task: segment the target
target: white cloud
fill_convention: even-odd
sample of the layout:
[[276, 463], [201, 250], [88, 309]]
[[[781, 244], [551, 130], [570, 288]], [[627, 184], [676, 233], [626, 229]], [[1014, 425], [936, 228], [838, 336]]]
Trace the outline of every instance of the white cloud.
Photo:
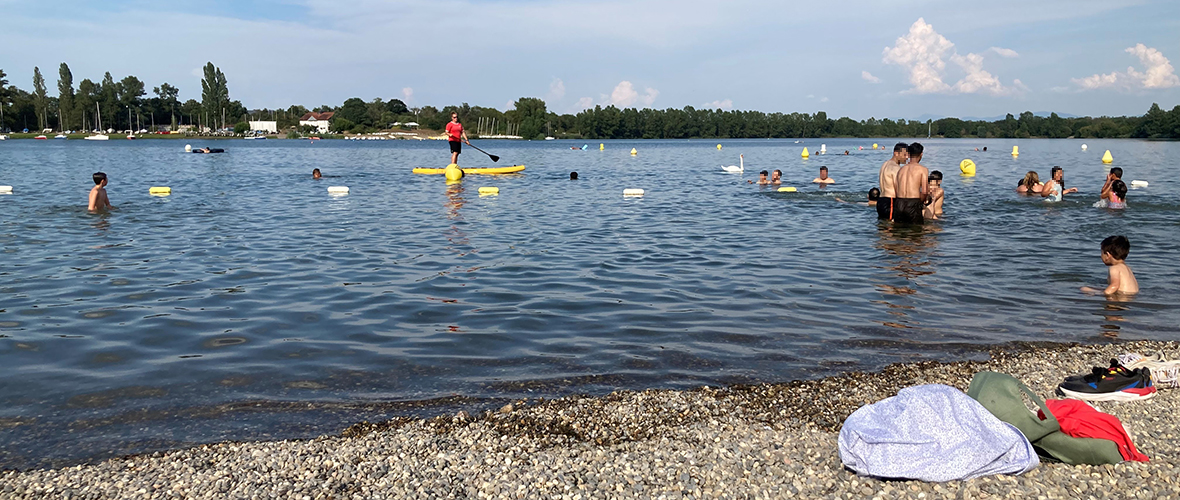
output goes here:
[[880, 83], [881, 79], [873, 75], [867, 71], [862, 71], [861, 76], [864, 80], [874, 84]]
[[942, 73], [945, 67], [944, 55], [953, 49], [954, 44], [933, 30], [933, 26], [925, 22], [923, 18], [919, 18], [911, 27], [907, 35], [897, 38], [895, 46], [884, 49], [883, 61], [888, 64], [895, 64], [906, 68], [909, 73], [909, 81], [913, 88], [905, 92], [920, 94], [946, 92], [951, 87], [942, 81]]
[[411, 87], [406, 87], [402, 89], [402, 93], [404, 102], [409, 103], [412, 99], [414, 91]]
[[590, 97], [583, 97], [578, 100], [575, 106], [576, 111], [580, 111], [594, 107], [594, 100]]
[[642, 96], [634, 88], [633, 84], [629, 81], [621, 81], [615, 88], [604, 104], [611, 105], [621, 108], [627, 108], [636, 105], [641, 108], [650, 107], [658, 95], [660, 91], [650, 87], [645, 88], [645, 92]]
[[952, 90], [961, 93], [973, 93], [982, 92], [994, 95], [1003, 95], [1010, 93], [1010, 89], [1006, 89], [996, 77], [983, 69], [983, 57], [977, 54], [970, 53], [965, 56], [961, 56], [956, 53], [950, 57], [952, 61], [963, 69], [967, 74], [963, 79], [956, 83]]
[[705, 103], [702, 107], [706, 109], [718, 109], [729, 110], [733, 108], [733, 104], [731, 99], [725, 99], [723, 100], [717, 100], [707, 103]]
[[[895, 46], [884, 49], [883, 61], [888, 64], [894, 64], [905, 68], [909, 74], [909, 83], [913, 86], [902, 93], [926, 94], [931, 93], [959, 93], [963, 94], [984, 93], [996, 96], [1009, 95], [1028, 89], [1023, 84], [1014, 82], [1014, 87], [1005, 87], [996, 76], [983, 69], [983, 56], [975, 53], [960, 55], [954, 49], [954, 45], [920, 17], [911, 27], [906, 35], [898, 38]], [[951, 61], [962, 70], [965, 76], [952, 86], [943, 81], [946, 64], [945, 58], [948, 54]], [[1018, 57], [1017, 52], [993, 46], [991, 50], [1005, 57]]]
[[563, 98], [566, 92], [564, 83], [560, 78], [556, 78], [551, 82], [547, 100], [559, 100]]
[[1009, 58], [1018, 58], [1019, 54], [1015, 50], [993, 46], [989, 50], [993, 51], [998, 55], [1002, 57]]
[[1114, 88], [1122, 90], [1160, 89], [1180, 86], [1180, 78], [1175, 73], [1174, 68], [1168, 59], [1157, 49], [1148, 47], [1141, 43], [1129, 48], [1124, 51], [1137, 56], [1146, 70], [1141, 72], [1130, 66], [1126, 72], [1114, 72], [1107, 74], [1096, 74], [1088, 77], [1071, 79], [1075, 84], [1086, 90], [1106, 88]]
[[825, 103], [829, 101], [829, 99], [828, 97], [824, 97], [820, 99], [821, 104], [822, 103]]
[[515, 102], [510, 100], [505, 105], [505, 111], [509, 111], [515, 109]]

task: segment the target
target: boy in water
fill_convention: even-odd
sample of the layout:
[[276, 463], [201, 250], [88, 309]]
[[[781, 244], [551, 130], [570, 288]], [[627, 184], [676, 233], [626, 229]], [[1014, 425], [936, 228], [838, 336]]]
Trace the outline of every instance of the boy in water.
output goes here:
[[759, 172], [759, 179], [757, 182], [758, 185], [769, 185], [770, 183], [767, 177], [769, 175], [769, 171], [763, 170]]
[[812, 183], [817, 183], [822, 185], [831, 184], [835, 182], [832, 178], [828, 177], [828, 170], [826, 166], [821, 166], [819, 173], [819, 177], [813, 180]]
[[925, 201], [928, 197], [928, 169], [920, 163], [924, 149], [921, 144], [914, 142], [907, 147], [908, 163], [900, 169], [896, 175], [895, 188], [896, 197], [893, 201], [893, 220], [898, 223], [909, 224], [920, 224], [924, 222], [923, 213]]
[[776, 185], [781, 185], [781, 178], [782, 174], [781, 170], [777, 169], [772, 172], [771, 177], [771, 184]]
[[880, 197], [877, 211], [879, 220], [892, 220], [892, 200], [896, 197], [895, 188], [896, 174], [906, 162], [908, 155], [906, 143], [897, 143], [893, 149], [893, 156], [882, 164], [879, 173]]
[[95, 186], [91, 190], [89, 196], [88, 211], [93, 212], [104, 211], [114, 208], [110, 202], [105, 188], [108, 183], [107, 175], [102, 172], [98, 172], [92, 175]]
[[312, 174], [313, 179], [321, 179], [322, 175], [319, 169], [318, 168], [314, 168]]
[[927, 187], [929, 196], [924, 209], [923, 216], [928, 219], [938, 219], [938, 216], [942, 215], [942, 209], [944, 194], [941, 184], [943, 177], [940, 171], [935, 170], [930, 173], [928, 177], [928, 185]]
[[[1100, 292], [1108, 296], [1117, 295], [1132, 295], [1137, 293], [1139, 289], [1135, 276], [1125, 261], [1129, 253], [1130, 246], [1129, 241], [1124, 235], [1109, 236], [1101, 242], [1102, 261], [1109, 267], [1108, 286]], [[1081, 287], [1082, 291], [1088, 293], [1098, 293], [1101, 291], [1088, 287]]]
[[1116, 180], [1121, 180], [1124, 171], [1119, 167], [1112, 167], [1107, 175], [1103, 186], [1100, 192], [1100, 198], [1104, 200], [1109, 200], [1110, 196], [1112, 183]]
[[[880, 191], [877, 187], [873, 187], [868, 191], [867, 196], [867, 202], [861, 203], [857, 203], [865, 206], [874, 207], [878, 206], [878, 201], [880, 197]], [[843, 200], [838, 197], [833, 198], [838, 202], [845, 203], [855, 203], [853, 202], [847, 202]]]

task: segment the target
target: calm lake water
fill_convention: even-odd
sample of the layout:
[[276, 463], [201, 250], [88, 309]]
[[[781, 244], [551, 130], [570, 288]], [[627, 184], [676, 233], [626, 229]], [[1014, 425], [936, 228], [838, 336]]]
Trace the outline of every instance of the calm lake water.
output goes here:
[[[703, 141], [613, 141], [576, 151], [584, 142], [481, 142], [483, 149], [529, 167], [523, 175], [477, 177], [449, 187], [440, 176], [413, 175], [410, 168], [445, 164], [447, 145], [437, 142], [219, 141], [225, 155], [186, 155], [177, 141], [9, 141], [0, 143], [0, 185], [14, 185], [14, 195], [0, 195], [0, 367], [0, 468], [43, 466], [219, 440], [306, 437], [338, 430], [353, 422], [485, 406], [506, 398], [799, 379], [904, 361], [980, 357], [990, 345], [1014, 341], [1093, 342], [1107, 339], [1176, 339], [1180, 316], [1178, 143], [1117, 140], [928, 140], [925, 164], [946, 174], [946, 219], [919, 229], [878, 224], [873, 209], [834, 200], [862, 201], [887, 153], [866, 148], [896, 140], [761, 140]], [[1142, 294], [1120, 304], [1079, 293], [1078, 286], [1106, 283], [1098, 242], [1112, 234], [1126, 234]], [[1012, 190], [1027, 169], [1047, 177], [1052, 165], [1064, 166], [1067, 184], [1082, 190], [1058, 205], [1016, 195]], [[1099, 159], [1108, 148], [1128, 180], [1148, 180], [1151, 187], [1130, 191], [1125, 212], [1094, 208], [1106, 169]], [[94, 216], [84, 210], [91, 172], [107, 172], [114, 213]], [[747, 185], [761, 170], [779, 168], [798, 194]], [[825, 164], [839, 183], [821, 190], [808, 183]], [[959, 177], [957, 164], [966, 157], [979, 164], [976, 178]], [[464, 166], [491, 166], [490, 160], [467, 147]], [[823, 142], [831, 155], [802, 160], [802, 146], [816, 150]], [[745, 175], [725, 174], [719, 166], [735, 164], [745, 153]], [[169, 197], [149, 197], [150, 186], [171, 186]], [[352, 188], [346, 197], [327, 195], [334, 184]], [[643, 198], [623, 198], [625, 187], [647, 190]], [[499, 196], [478, 196], [481, 185], [500, 187]], [[318, 166], [328, 178], [312, 181], [310, 171]]]

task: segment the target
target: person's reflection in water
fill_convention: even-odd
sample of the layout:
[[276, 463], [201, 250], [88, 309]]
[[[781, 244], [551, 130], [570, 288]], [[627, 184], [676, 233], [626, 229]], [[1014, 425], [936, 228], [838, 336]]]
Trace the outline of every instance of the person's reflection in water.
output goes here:
[[[463, 221], [459, 210], [468, 202], [463, 195], [465, 190], [461, 182], [454, 182], [448, 184], [446, 193], [447, 199], [443, 206], [447, 209], [448, 218], [454, 221]], [[445, 235], [447, 239], [451, 244], [448, 249], [455, 251], [462, 255], [468, 252], [464, 250], [456, 250], [454, 246], [468, 246], [470, 243], [465, 232], [460, 229], [457, 225], [452, 224]]]
[[887, 307], [887, 312], [891, 317], [881, 323], [886, 326], [897, 328], [912, 328], [918, 325], [917, 321], [910, 320], [907, 311], [914, 311], [912, 306], [900, 303], [906, 297], [920, 295], [921, 278], [935, 274], [936, 269], [931, 257], [937, 246], [937, 237], [942, 229], [936, 225], [908, 225], [896, 226], [887, 222], [882, 224], [875, 247], [885, 252], [883, 262], [878, 268], [886, 270], [887, 279], [878, 279], [875, 285], [876, 289], [883, 294], [884, 298], [880, 303]]
[[1104, 310], [1101, 314], [1106, 322], [1105, 324], [1101, 325], [1101, 336], [1112, 339], [1118, 338], [1121, 328], [1117, 323], [1126, 321], [1121, 313], [1130, 309], [1126, 306], [1118, 302], [1129, 302], [1131, 298], [1125, 297], [1113, 296], [1108, 298], [1104, 306]]

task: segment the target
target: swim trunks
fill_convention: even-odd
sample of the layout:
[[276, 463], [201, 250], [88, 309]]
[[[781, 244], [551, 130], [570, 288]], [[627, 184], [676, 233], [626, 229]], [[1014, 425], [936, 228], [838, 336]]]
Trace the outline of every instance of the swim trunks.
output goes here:
[[891, 220], [893, 212], [893, 198], [879, 197], [876, 206], [879, 220]]
[[462, 143], [458, 141], [449, 141], [450, 149], [452, 153], [461, 153], [461, 147]]
[[909, 224], [920, 224], [924, 223], [923, 212], [924, 206], [921, 200], [917, 198], [894, 198], [893, 201], [894, 208], [893, 213], [893, 220], [898, 223]]

